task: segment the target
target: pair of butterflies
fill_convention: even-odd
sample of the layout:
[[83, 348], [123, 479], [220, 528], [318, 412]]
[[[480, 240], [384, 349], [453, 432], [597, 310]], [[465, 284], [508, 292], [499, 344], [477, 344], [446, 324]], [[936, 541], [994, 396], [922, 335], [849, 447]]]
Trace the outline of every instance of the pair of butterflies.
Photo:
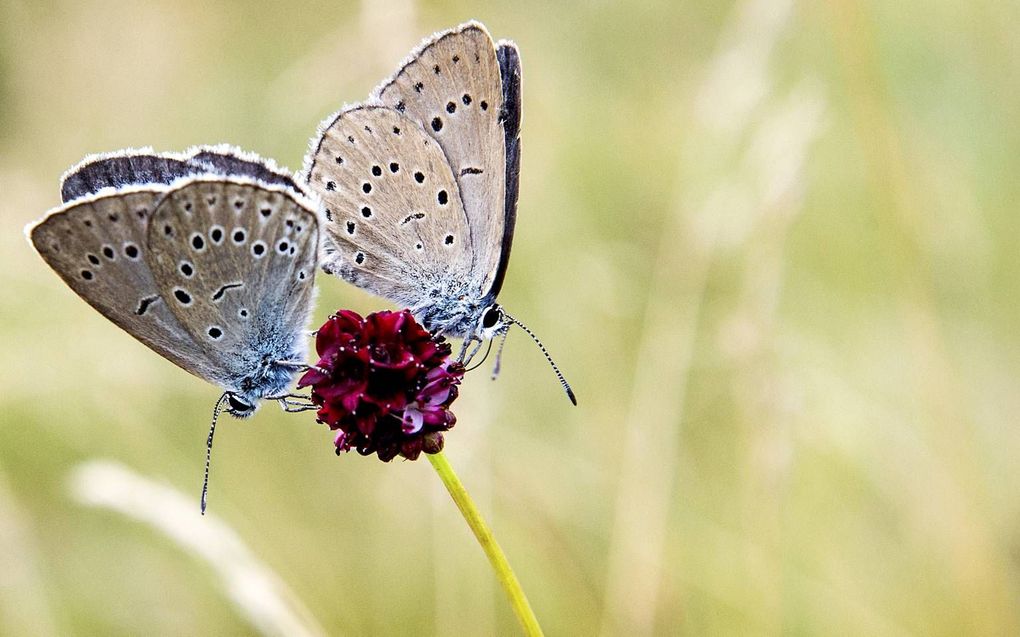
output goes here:
[[[227, 146], [199, 147], [182, 154], [129, 151], [90, 157], [64, 175], [61, 188], [63, 204], [30, 228], [30, 240], [43, 258], [80, 297], [135, 338], [184, 369], [225, 389], [220, 403], [235, 417], [251, 416], [261, 400], [276, 400], [291, 411], [308, 407], [286, 391], [305, 364], [307, 329], [317, 267], [410, 309], [429, 329], [465, 339], [465, 350], [506, 331], [513, 319], [495, 302], [506, 272], [516, 217], [520, 152], [521, 75], [518, 51], [513, 42], [494, 43], [482, 24], [472, 22], [436, 35], [421, 45], [367, 102], [347, 107], [324, 122], [296, 179], [270, 162]], [[572, 401], [574, 395], [556, 370]]]

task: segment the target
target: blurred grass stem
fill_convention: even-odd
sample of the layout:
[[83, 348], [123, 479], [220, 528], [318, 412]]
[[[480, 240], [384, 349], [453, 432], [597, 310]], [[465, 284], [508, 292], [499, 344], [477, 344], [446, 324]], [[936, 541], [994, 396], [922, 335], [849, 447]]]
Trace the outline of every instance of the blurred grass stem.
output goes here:
[[102, 460], [93, 460], [79, 464], [69, 475], [68, 484], [73, 496], [78, 502], [89, 506], [107, 509], [147, 525], [173, 542], [189, 556], [200, 559], [209, 566], [238, 614], [247, 621], [253, 632], [267, 636], [312, 637], [339, 634], [336, 626], [328, 633], [318, 623], [304, 604], [286, 585], [277, 573], [264, 563], [231, 526], [213, 514], [201, 514], [191, 495], [137, 473], [118, 463]]
[[521, 586], [506, 557], [483, 518], [444, 454], [440, 453], [426, 455], [486, 554], [496, 574], [497, 578], [509, 597], [513, 608], [526, 634], [530, 636], [543, 635], [541, 628]]

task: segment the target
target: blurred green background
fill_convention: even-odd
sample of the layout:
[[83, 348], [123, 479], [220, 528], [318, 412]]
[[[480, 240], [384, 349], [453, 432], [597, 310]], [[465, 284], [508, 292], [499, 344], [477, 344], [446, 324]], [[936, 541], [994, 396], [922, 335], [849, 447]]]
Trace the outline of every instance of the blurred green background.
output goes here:
[[[481, 370], [466, 381], [446, 453], [489, 518], [549, 635], [741, 634], [1020, 635], [1020, 257], [1020, 4], [1004, 1], [796, 2], [775, 0], [548, 3], [126, 2], [0, 0], [0, 339], [0, 634], [246, 634], [257, 630], [338, 634], [514, 634], [517, 625], [478, 548], [426, 462], [384, 464], [354, 455], [336, 458], [327, 428], [267, 404], [252, 421], [221, 420], [213, 468], [211, 510], [224, 524], [196, 522], [207, 422], [218, 392], [136, 343], [77, 298], [31, 250], [21, 228], [57, 204], [60, 173], [88, 153], [148, 145], [164, 151], [226, 140], [298, 168], [317, 123], [344, 103], [361, 101], [425, 35], [474, 17], [521, 47], [524, 72], [523, 168], [519, 223], [502, 303], [541, 335], [578, 392], [580, 407], [571, 408], [537, 349], [518, 331], [511, 335], [498, 383]], [[321, 273], [317, 322], [339, 306], [369, 312], [386, 304]], [[301, 620], [287, 629], [256, 617], [277, 605]], [[181, 491], [164, 502], [144, 480]]]

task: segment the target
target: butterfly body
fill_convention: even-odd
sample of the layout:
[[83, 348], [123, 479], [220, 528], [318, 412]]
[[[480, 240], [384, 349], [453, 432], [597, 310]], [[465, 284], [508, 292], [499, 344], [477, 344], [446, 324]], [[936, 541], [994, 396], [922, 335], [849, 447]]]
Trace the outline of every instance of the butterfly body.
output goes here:
[[42, 257], [81, 298], [138, 340], [187, 371], [224, 388], [227, 412], [242, 418], [254, 412], [260, 400], [281, 398], [306, 354], [305, 326], [310, 315], [318, 250], [318, 222], [314, 205], [288, 176], [262, 160], [227, 147], [205, 147], [183, 154], [156, 154], [146, 150], [92, 157], [66, 175], [61, 188], [65, 203], [29, 229], [30, 239]]
[[[483, 317], [487, 310], [498, 308], [493, 295], [478, 296], [478, 287], [470, 281], [401, 270], [419, 285], [389, 297], [410, 309], [417, 318], [431, 330], [448, 335], [471, 339], [473, 335], [481, 335], [489, 332], [481, 327]], [[357, 270], [345, 267], [344, 263], [332, 264], [327, 261], [323, 266], [323, 271], [329, 274], [337, 274], [351, 283], [372, 290], [371, 283], [362, 279]]]
[[482, 24], [472, 21], [430, 37], [409, 55], [395, 74], [380, 85], [366, 102], [346, 107], [323, 121], [311, 145], [300, 177], [322, 198], [325, 217], [322, 268], [366, 290], [408, 308], [431, 332], [465, 339], [458, 358], [466, 364], [485, 341], [507, 333], [511, 324], [519, 325], [538, 343], [571, 401], [577, 404], [573, 392], [534, 333], [504, 311], [496, 301], [506, 275], [516, 222], [521, 152], [521, 64], [517, 45], [508, 41], [494, 42]]
[[520, 147], [520, 63], [516, 47], [508, 42], [494, 43], [482, 24], [471, 22], [432, 37], [413, 52], [394, 76], [381, 84], [367, 102], [346, 108], [324, 121], [307, 157], [303, 177], [322, 198], [326, 212], [323, 270], [409, 308], [429, 329], [470, 341], [500, 333], [508, 324], [495, 302], [505, 276], [516, 217]]

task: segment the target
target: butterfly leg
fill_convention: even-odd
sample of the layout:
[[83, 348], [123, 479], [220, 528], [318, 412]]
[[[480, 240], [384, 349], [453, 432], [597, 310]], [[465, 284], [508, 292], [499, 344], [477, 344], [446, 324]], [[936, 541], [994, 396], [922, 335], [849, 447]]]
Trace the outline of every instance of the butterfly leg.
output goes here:
[[458, 361], [465, 365], [470, 365], [471, 361], [479, 351], [484, 343], [485, 340], [472, 333], [464, 339]]
[[315, 370], [321, 373], [328, 374], [328, 372], [322, 368], [297, 361], [276, 360], [275, 363], [281, 366], [291, 367], [301, 372], [311, 370]]
[[298, 405], [290, 404], [285, 401], [281, 401], [281, 405], [286, 413], [299, 413], [318, 409], [318, 406], [312, 404], [304, 405]]
[[310, 401], [310, 397], [297, 394], [284, 394], [286, 395], [268, 397], [268, 399], [278, 401], [285, 412], [290, 413], [297, 413], [316, 409], [319, 407]]
[[497, 351], [495, 363], [492, 372], [491, 379], [496, 381], [501, 369], [502, 353], [509, 333], [509, 329], [504, 329], [501, 342]]
[[286, 394], [282, 394], [277, 396], [269, 397], [268, 400], [291, 399], [295, 399], [307, 401], [310, 401], [311, 399], [310, 395], [301, 394], [293, 393], [288, 393]]

